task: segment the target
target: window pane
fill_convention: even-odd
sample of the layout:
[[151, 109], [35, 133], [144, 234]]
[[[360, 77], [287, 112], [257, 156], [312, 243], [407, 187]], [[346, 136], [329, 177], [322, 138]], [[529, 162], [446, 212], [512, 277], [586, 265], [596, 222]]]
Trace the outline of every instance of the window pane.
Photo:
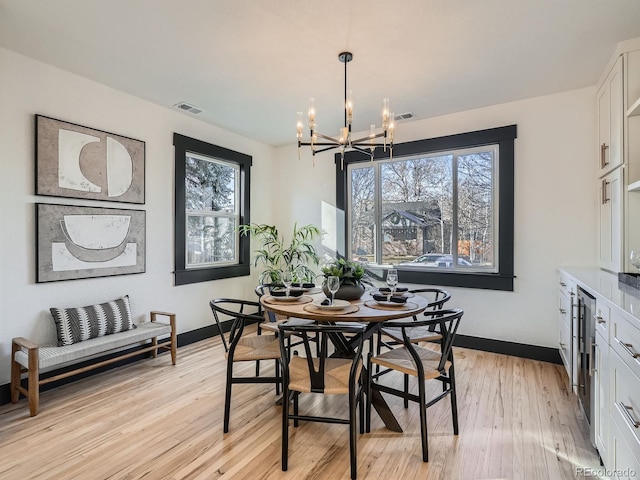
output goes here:
[[369, 262], [375, 262], [375, 234], [376, 230], [375, 209], [375, 179], [373, 166], [365, 168], [356, 168], [352, 169], [350, 178], [351, 198], [351, 251], [354, 258], [362, 260], [366, 259]]
[[236, 181], [239, 170], [236, 166], [193, 155], [186, 155], [185, 183], [186, 193], [186, 209], [192, 211], [210, 211], [234, 213], [236, 209]]
[[489, 151], [458, 156], [458, 247], [457, 251], [459, 267], [493, 267], [494, 263], [493, 252], [493, 235], [494, 231], [493, 200], [492, 188], [493, 184], [493, 167], [494, 159], [493, 151]]
[[424, 266], [435, 267], [435, 262], [417, 258], [424, 254], [431, 253], [444, 255], [451, 253], [452, 233], [452, 159], [451, 155], [437, 156], [382, 163], [381, 174], [382, 257], [382, 264], [393, 264], [416, 260]]
[[236, 262], [237, 258], [236, 247], [237, 223], [235, 218], [203, 215], [188, 215], [187, 220], [187, 268], [206, 264]]

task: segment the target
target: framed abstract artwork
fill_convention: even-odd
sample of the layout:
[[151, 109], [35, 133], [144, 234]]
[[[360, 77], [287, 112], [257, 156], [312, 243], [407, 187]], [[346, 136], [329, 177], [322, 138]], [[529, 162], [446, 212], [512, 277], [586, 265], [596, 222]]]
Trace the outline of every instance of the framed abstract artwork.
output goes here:
[[36, 204], [37, 268], [36, 281], [39, 283], [65, 280], [139, 273], [145, 273], [145, 226], [146, 216], [144, 210], [138, 210], [47, 204]]
[[36, 194], [61, 197], [142, 204], [145, 202], [145, 142], [51, 118], [36, 114]]

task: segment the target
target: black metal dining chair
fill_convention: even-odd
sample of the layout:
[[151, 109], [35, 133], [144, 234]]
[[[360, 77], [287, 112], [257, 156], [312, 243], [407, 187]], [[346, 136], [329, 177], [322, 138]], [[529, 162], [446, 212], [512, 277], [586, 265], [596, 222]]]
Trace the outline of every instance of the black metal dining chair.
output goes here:
[[[402, 330], [394, 325], [394, 321], [386, 322], [378, 332], [376, 347], [376, 355], [380, 354], [383, 347], [390, 349], [403, 343], [403, 337]], [[409, 290], [409, 294], [420, 295], [427, 298], [428, 302], [426, 309], [428, 311], [434, 311], [441, 310], [445, 304], [450, 300], [451, 294], [447, 291], [443, 289], [435, 287]], [[414, 343], [425, 342], [439, 342], [442, 337], [435, 323], [431, 325], [420, 327], [417, 326], [406, 330], [409, 337]], [[408, 392], [409, 385], [409, 375], [404, 375], [404, 384], [405, 392]], [[381, 375], [387, 371], [380, 372], [380, 366], [376, 364], [376, 374]], [[405, 408], [408, 408], [408, 400], [405, 399], [404, 404]], [[413, 316], [413, 321], [418, 321], [418, 316]]]
[[[245, 309], [254, 312], [258, 311], [259, 303], [245, 300], [220, 298], [209, 301], [210, 306], [224, 346], [227, 363], [223, 432], [227, 433], [229, 429], [230, 409], [232, 388], [232, 384], [263, 383], [276, 383], [276, 394], [279, 394], [282, 377], [280, 373], [280, 349], [278, 340], [274, 334], [258, 335], [243, 335], [246, 325], [261, 321], [262, 317], [253, 313], [247, 313]], [[262, 360], [275, 360], [275, 376], [260, 377], [258, 371], [254, 377], [234, 376], [233, 371], [234, 363], [239, 362], [253, 361], [258, 362]], [[232, 319], [231, 327], [226, 335], [222, 325], [223, 319]]]
[[[288, 471], [289, 419], [294, 420], [294, 428], [298, 426], [300, 420], [307, 421], [343, 424], [349, 425], [349, 437], [351, 478], [355, 480], [357, 473], [357, 453], [356, 410], [359, 405], [360, 419], [360, 432], [364, 434], [364, 406], [362, 397], [363, 389], [361, 375], [363, 363], [362, 359], [363, 333], [365, 329], [364, 325], [331, 324], [327, 323], [304, 325], [292, 325], [285, 323], [279, 325], [280, 334], [280, 346], [282, 358], [283, 386], [282, 433], [282, 471]], [[348, 418], [311, 415], [301, 415], [299, 411], [299, 395], [311, 393], [330, 395], [348, 395], [349, 411]], [[330, 336], [352, 335], [355, 352], [352, 358], [333, 358], [329, 350]], [[295, 350], [292, 355], [285, 341], [285, 335], [300, 337], [304, 356], [299, 355]], [[311, 348], [312, 335], [317, 344], [319, 352], [314, 355]], [[290, 404], [293, 400], [293, 414], [290, 413]]]
[[[367, 361], [368, 382], [367, 388], [366, 431], [370, 432], [371, 410], [371, 389], [374, 388], [381, 392], [396, 396], [408, 401], [417, 402], [419, 406], [423, 461], [428, 463], [427, 408], [450, 395], [454, 435], [458, 435], [458, 422], [456, 390], [452, 346], [463, 313], [462, 309], [443, 309], [424, 313], [424, 318], [417, 320], [393, 321], [394, 328], [399, 328], [402, 334], [402, 345], [375, 356], [370, 351]], [[378, 365], [386, 369], [417, 377], [418, 395], [410, 393], [405, 389], [401, 390], [382, 384], [372, 372], [372, 365]], [[418, 344], [410, 336], [411, 329], [418, 327], [429, 327], [436, 324], [441, 335], [439, 352]], [[425, 383], [429, 380], [436, 380], [442, 382], [442, 393], [427, 401]]]

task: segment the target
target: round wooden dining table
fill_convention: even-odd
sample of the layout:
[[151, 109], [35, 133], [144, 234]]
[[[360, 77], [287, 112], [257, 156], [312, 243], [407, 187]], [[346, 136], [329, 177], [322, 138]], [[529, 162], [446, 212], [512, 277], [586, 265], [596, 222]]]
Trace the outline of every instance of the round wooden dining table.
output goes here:
[[[303, 295], [294, 301], [284, 301], [268, 294], [261, 297], [260, 301], [265, 310], [282, 316], [312, 320], [319, 322], [359, 322], [367, 325], [362, 335], [364, 342], [372, 337], [382, 326], [385, 321], [410, 317], [421, 314], [428, 307], [428, 300], [418, 295], [408, 298], [406, 304], [391, 305], [381, 304], [375, 301], [368, 291], [360, 299], [352, 301], [342, 309], [333, 310], [317, 307], [312, 301], [325, 298], [324, 294]], [[388, 429], [393, 431], [402, 432], [400, 425], [379, 391], [372, 389], [372, 404]], [[347, 355], [354, 353], [353, 347], [360, 339], [343, 337], [334, 343], [340, 354]], [[363, 368], [363, 378], [368, 378], [367, 371]]]

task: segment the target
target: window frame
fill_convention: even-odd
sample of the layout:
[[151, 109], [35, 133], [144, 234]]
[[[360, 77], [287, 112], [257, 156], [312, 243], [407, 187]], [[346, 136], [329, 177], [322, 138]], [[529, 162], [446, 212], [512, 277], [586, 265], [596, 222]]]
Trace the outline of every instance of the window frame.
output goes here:
[[[514, 142], [517, 137], [517, 125], [500, 127], [402, 143], [394, 144], [393, 151], [394, 158], [433, 154], [438, 152], [494, 145], [498, 145], [498, 182], [496, 196], [498, 209], [497, 224], [497, 272], [472, 272], [405, 269], [396, 265], [403, 282], [407, 283], [475, 288], [508, 291], [514, 291]], [[368, 162], [372, 160], [368, 155], [355, 151], [344, 153], [344, 169], [340, 154], [335, 155], [336, 173], [336, 208], [344, 213], [344, 223], [337, 224], [338, 254], [346, 257], [350, 220], [350, 213], [347, 209], [349, 196], [347, 166], [352, 163]], [[374, 155], [374, 161], [388, 159], [389, 153], [377, 149]], [[385, 268], [380, 266], [381, 278], [387, 273]]]
[[201, 267], [193, 266], [186, 267], [186, 226], [187, 222], [185, 177], [186, 173], [186, 157], [188, 153], [211, 158], [221, 162], [227, 162], [239, 168], [239, 178], [238, 185], [240, 189], [238, 225], [250, 223], [250, 168], [252, 164], [252, 157], [242, 153], [185, 136], [174, 132], [173, 142], [175, 153], [174, 169], [175, 173], [175, 201], [174, 256], [175, 262], [174, 285], [181, 285], [208, 281], [212, 280], [250, 275], [250, 250], [249, 239], [238, 232], [236, 240], [238, 257], [238, 261], [231, 264], [227, 263], [216, 266], [209, 265]]

